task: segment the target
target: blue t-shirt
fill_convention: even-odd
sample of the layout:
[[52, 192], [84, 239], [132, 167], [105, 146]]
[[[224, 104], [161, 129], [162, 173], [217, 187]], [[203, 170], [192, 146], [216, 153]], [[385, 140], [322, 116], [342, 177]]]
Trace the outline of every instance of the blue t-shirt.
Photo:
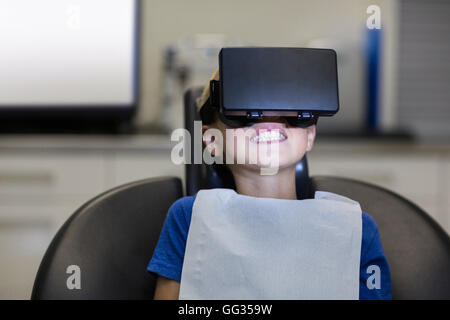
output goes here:
[[[161, 232], [159, 240], [147, 269], [151, 273], [166, 277], [180, 282], [186, 244], [195, 196], [188, 196], [179, 199], [171, 206], [169, 210]], [[375, 221], [366, 213], [362, 211], [362, 236], [360, 270], [360, 280], [359, 297], [361, 300], [376, 299], [391, 299], [392, 295], [390, 273], [388, 264], [384, 253]], [[373, 270], [373, 265], [378, 266], [380, 278], [379, 286], [377, 286], [374, 277], [376, 271]], [[366, 282], [370, 276], [372, 278], [368, 281], [372, 284], [370, 290]]]

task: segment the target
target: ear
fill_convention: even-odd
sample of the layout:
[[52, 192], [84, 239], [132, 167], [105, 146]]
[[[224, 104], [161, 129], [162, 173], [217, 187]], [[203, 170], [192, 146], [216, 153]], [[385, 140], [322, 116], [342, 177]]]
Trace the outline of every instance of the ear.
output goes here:
[[306, 152], [307, 152], [311, 151], [313, 146], [316, 134], [316, 125], [312, 125], [306, 128], [307, 134], [307, 141]]
[[215, 148], [214, 147], [214, 135], [205, 135], [205, 132], [209, 129], [210, 129], [214, 128], [208, 125], [202, 125], [202, 129], [201, 127], [202, 133], [202, 140], [203, 142], [210, 152], [212, 156], [216, 155], [214, 153]]

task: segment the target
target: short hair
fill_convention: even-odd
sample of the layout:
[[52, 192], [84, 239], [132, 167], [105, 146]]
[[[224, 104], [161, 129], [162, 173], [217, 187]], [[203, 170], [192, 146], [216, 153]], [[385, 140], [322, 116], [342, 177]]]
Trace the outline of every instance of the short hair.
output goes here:
[[197, 110], [199, 113], [202, 106], [203, 106], [208, 99], [210, 95], [210, 81], [213, 80], [219, 80], [219, 69], [217, 68], [212, 75], [207, 83], [204, 87], [201, 97], [200, 96], [197, 100]]

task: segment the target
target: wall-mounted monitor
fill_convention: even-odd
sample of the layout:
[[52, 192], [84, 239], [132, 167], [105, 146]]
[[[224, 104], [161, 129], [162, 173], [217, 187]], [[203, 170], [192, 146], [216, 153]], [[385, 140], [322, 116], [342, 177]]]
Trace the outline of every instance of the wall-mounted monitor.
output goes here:
[[137, 61], [138, 57], [138, 0], [1, 0], [0, 8], [0, 119], [16, 117], [31, 119], [37, 117], [41, 119], [60, 117], [68, 119], [108, 118], [127, 119], [131, 117], [137, 105], [138, 85]]

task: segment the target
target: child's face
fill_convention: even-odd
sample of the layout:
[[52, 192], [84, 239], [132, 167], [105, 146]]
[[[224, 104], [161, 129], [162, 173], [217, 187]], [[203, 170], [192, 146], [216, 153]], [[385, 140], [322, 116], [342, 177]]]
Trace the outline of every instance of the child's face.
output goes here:
[[[219, 120], [211, 125], [204, 125], [202, 128], [203, 134], [203, 140], [212, 154], [218, 156], [216, 152], [227, 151], [221, 154], [224, 156], [224, 163], [230, 164], [230, 159], [233, 165], [245, 166], [246, 168], [258, 170], [269, 167], [276, 166], [280, 169], [291, 166], [295, 166], [302, 158], [306, 153], [312, 149], [315, 137], [316, 129], [315, 125], [305, 128], [290, 126], [284, 118], [278, 117], [267, 117], [262, 121], [258, 121], [254, 125], [250, 126], [235, 128], [227, 126]], [[208, 130], [212, 128], [217, 129], [221, 132], [223, 139], [211, 139], [210, 135], [204, 133]]]

